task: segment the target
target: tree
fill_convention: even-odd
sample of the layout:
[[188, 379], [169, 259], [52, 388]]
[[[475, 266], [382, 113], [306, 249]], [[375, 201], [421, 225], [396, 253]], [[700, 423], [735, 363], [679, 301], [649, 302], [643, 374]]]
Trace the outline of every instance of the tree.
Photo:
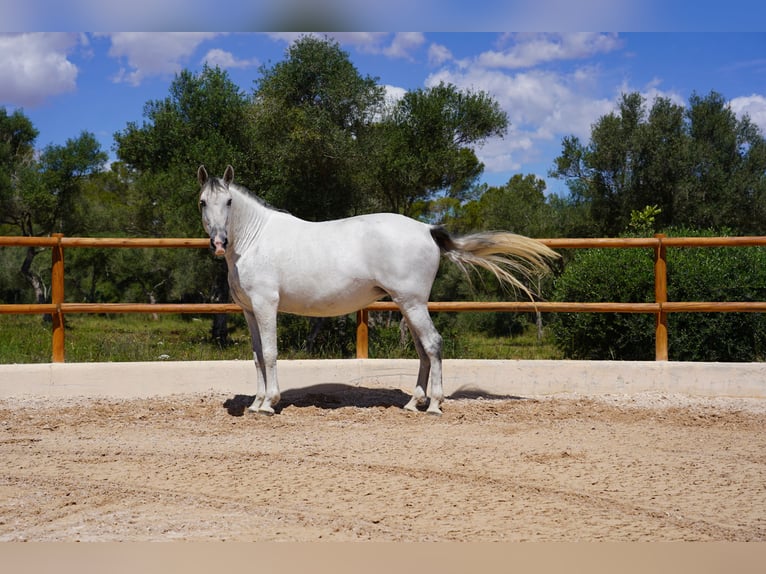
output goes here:
[[367, 182], [373, 194], [380, 197], [384, 209], [409, 215], [417, 215], [419, 205], [432, 199], [437, 192], [444, 192], [446, 196], [462, 201], [483, 171], [483, 166], [472, 148], [490, 137], [504, 135], [508, 126], [507, 115], [493, 98], [485, 92], [461, 91], [453, 85], [441, 83], [434, 87], [407, 92], [404, 97], [385, 112], [383, 118], [370, 133], [366, 144], [368, 163]]
[[648, 111], [643, 97], [637, 93], [623, 95], [618, 110], [602, 117], [593, 125], [590, 141], [586, 146], [573, 136], [563, 138], [561, 155], [556, 158], [552, 175], [566, 180], [575, 200], [589, 206], [594, 235], [617, 235], [627, 228], [631, 212], [653, 205], [659, 208], [658, 226], [682, 225], [699, 228], [727, 226], [740, 233], [759, 233], [766, 229], [764, 218], [766, 186], [766, 141], [748, 118], [737, 119], [720, 94], [712, 92], [704, 98], [693, 94], [686, 109], [664, 98], [656, 98]]
[[[6, 228], [12, 230], [4, 233], [19, 233], [23, 235], [32, 235], [31, 213], [25, 208], [25, 187], [21, 182], [33, 168], [34, 160], [34, 145], [38, 132], [20, 109], [9, 115], [4, 107], [0, 109], [0, 230]], [[1, 267], [4, 297], [19, 298], [22, 287], [15, 272], [12, 276], [7, 272], [12, 268], [16, 271], [22, 264], [22, 260], [17, 259], [15, 251], [4, 250], [2, 254], [3, 259]]]
[[687, 114], [690, 154], [690, 178], [685, 182], [677, 201], [678, 218], [677, 223], [702, 228], [715, 228], [730, 227], [743, 234], [759, 234], [766, 231], [766, 141], [748, 117], [738, 119], [720, 94], [712, 92], [704, 97], [692, 94]]
[[76, 138], [67, 139], [64, 145], [49, 145], [44, 148], [39, 160], [39, 169], [43, 188], [48, 195], [53, 197], [53, 210], [49, 213], [42, 212], [38, 214], [39, 220], [45, 232], [56, 230], [67, 235], [74, 235], [80, 232], [89, 215], [77, 208], [77, 200], [81, 195], [85, 182], [102, 170], [108, 158], [93, 134], [85, 131]]
[[[22, 236], [42, 236], [57, 232], [73, 235], [80, 231], [87, 215], [77, 204], [85, 181], [101, 170], [107, 158], [93, 134], [84, 131], [76, 138], [70, 138], [62, 145], [47, 145], [37, 159], [32, 158], [31, 151], [35, 130], [18, 115], [14, 120], [15, 125], [20, 127], [21, 137], [16, 138], [16, 156], [18, 160], [10, 180], [10, 186], [3, 191], [2, 204], [3, 222], [17, 228]], [[33, 265], [36, 255], [41, 251], [34, 247], [28, 247], [20, 270], [27, 282], [34, 290], [36, 303], [45, 303], [47, 294], [44, 281]]]
[[205, 164], [211, 173], [222, 173], [227, 164], [235, 165], [240, 179], [246, 181], [250, 178], [251, 135], [247, 112], [248, 99], [220, 68], [205, 65], [198, 75], [185, 70], [176, 76], [169, 89], [170, 95], [162, 100], [148, 101], [144, 108], [145, 120], [141, 126], [131, 121], [125, 129], [114, 134], [116, 154], [135, 175], [135, 183], [142, 191], [145, 204], [153, 207], [149, 220], [157, 223], [152, 231], [158, 235], [197, 235], [201, 227], [192, 191], [196, 181], [193, 175], [200, 164]]
[[34, 169], [34, 145], [38, 132], [29, 119], [25, 116], [21, 110], [16, 110], [10, 116], [3, 107], [0, 111], [0, 224], [9, 225], [16, 228], [23, 235], [32, 235], [31, 214], [27, 208], [29, 203], [26, 198], [27, 187], [22, 184], [22, 180], [26, 179], [30, 171]]
[[[156, 236], [198, 236], [202, 230], [195, 199], [196, 181], [193, 175], [201, 163], [212, 173], [222, 173], [227, 164], [236, 165], [239, 181], [253, 180], [252, 161], [253, 137], [249, 113], [249, 100], [222, 69], [205, 65], [199, 75], [185, 70], [176, 76], [170, 87], [168, 98], [148, 102], [144, 109], [145, 122], [140, 126], [133, 121], [122, 131], [115, 134], [117, 155], [133, 173], [130, 191], [130, 199], [138, 212], [141, 234]], [[141, 274], [151, 271], [152, 280], [145, 283], [144, 290], [150, 299], [156, 296], [153, 286], [162, 285], [165, 292], [187, 300], [205, 291], [207, 299], [218, 302], [229, 301], [225, 265], [200, 252], [183, 251], [164, 254], [162, 261], [148, 255], [143, 264], [137, 264], [134, 279], [125, 278], [124, 282], [139, 284], [143, 281]], [[212, 337], [223, 344], [227, 341], [227, 315], [214, 315]], [[201, 285], [212, 286], [205, 290]]]
[[306, 36], [293, 43], [287, 50], [286, 59], [270, 68], [261, 67], [250, 112], [254, 126], [258, 162], [256, 179], [259, 193], [278, 206], [290, 210], [294, 215], [311, 220], [324, 220], [346, 216], [361, 210], [364, 200], [359, 189], [358, 181], [363, 159], [358, 143], [370, 125], [383, 100], [384, 90], [370, 76], [362, 77], [338, 44], [332, 40]]
[[532, 174], [525, 175], [517, 174], [510, 178], [504, 186], [486, 188], [477, 199], [464, 203], [456, 213], [453, 227], [463, 234], [479, 229], [492, 230], [504, 230], [532, 237], [550, 237], [557, 234], [555, 212], [546, 195], [546, 182]]
[[685, 173], [687, 163], [685, 156], [686, 145], [682, 128], [683, 109], [666, 99], [657, 98], [652, 109], [647, 115], [644, 98], [638, 93], [624, 94], [617, 110], [600, 118], [592, 128], [590, 145], [584, 146], [574, 135], [563, 139], [561, 155], [555, 159], [556, 166], [551, 175], [566, 179], [573, 196], [589, 205], [595, 235], [617, 235], [627, 227], [631, 211], [649, 204], [657, 204], [668, 217], [672, 214], [673, 197], [680, 175]]

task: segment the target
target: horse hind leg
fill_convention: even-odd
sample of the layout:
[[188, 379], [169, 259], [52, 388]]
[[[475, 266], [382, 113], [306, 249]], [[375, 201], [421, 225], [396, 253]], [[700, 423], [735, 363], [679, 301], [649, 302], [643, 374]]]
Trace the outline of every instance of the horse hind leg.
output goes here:
[[[418, 337], [413, 333], [413, 339], [420, 361], [418, 375], [416, 385], [412, 396], [408, 403], [403, 407], [406, 410], [414, 412], [418, 411], [418, 407], [425, 405], [427, 401], [426, 391], [431, 368], [430, 359], [426, 353]], [[406, 318], [402, 320], [407, 324]]]
[[442, 339], [432, 322], [426, 304], [401, 309], [410, 328], [420, 359], [420, 364], [417, 383], [412, 398], [404, 408], [408, 410], [417, 410], [417, 406], [425, 403], [427, 383], [430, 377], [430, 400], [427, 410], [429, 414], [438, 415], [442, 414], [440, 407], [444, 397], [442, 382], [442, 366], [441, 361]]

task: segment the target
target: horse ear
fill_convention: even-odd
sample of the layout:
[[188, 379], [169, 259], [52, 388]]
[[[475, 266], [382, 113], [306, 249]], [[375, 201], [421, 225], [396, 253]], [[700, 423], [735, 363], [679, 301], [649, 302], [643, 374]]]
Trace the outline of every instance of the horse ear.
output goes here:
[[225, 170], [223, 178], [225, 183], [227, 187], [233, 181], [234, 175], [234, 171], [232, 166], [228, 164]]
[[197, 176], [200, 186], [204, 185], [208, 179], [208, 174], [204, 166], [205, 165], [200, 165], [198, 169]]

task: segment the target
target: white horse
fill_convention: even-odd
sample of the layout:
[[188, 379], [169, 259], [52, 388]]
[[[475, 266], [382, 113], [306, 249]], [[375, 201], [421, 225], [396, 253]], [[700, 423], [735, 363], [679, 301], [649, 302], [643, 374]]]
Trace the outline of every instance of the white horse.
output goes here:
[[280, 396], [277, 378], [277, 312], [314, 316], [336, 316], [352, 313], [385, 296], [390, 296], [400, 309], [410, 329], [420, 360], [419, 374], [412, 398], [404, 408], [413, 411], [426, 403], [426, 392], [430, 374], [430, 400], [426, 412], [441, 415], [440, 405], [443, 400], [441, 356], [442, 339], [431, 321], [427, 304], [442, 253], [462, 267], [479, 266], [489, 269], [502, 281], [529, 293], [513, 274], [547, 270], [546, 259], [559, 256], [540, 242], [511, 233], [481, 233], [460, 238], [450, 236], [442, 227], [429, 225], [394, 213], [378, 213], [325, 222], [308, 222], [269, 207], [242, 187], [233, 183], [233, 167], [227, 166], [222, 179], [209, 176], [201, 165], [197, 174], [201, 190], [199, 202], [203, 225], [210, 238], [211, 248], [217, 257], [225, 256], [232, 299], [242, 308], [250, 331], [257, 374], [257, 393], [251, 411], [272, 415]]

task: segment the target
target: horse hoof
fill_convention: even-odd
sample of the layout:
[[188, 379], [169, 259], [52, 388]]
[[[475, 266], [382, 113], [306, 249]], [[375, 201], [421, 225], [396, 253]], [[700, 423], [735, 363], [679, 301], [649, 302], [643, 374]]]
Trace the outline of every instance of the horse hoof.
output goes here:
[[248, 411], [253, 414], [268, 416], [271, 416], [275, 414], [274, 408], [266, 408], [260, 407], [254, 408], [250, 407], [252, 408], [248, 408]]

